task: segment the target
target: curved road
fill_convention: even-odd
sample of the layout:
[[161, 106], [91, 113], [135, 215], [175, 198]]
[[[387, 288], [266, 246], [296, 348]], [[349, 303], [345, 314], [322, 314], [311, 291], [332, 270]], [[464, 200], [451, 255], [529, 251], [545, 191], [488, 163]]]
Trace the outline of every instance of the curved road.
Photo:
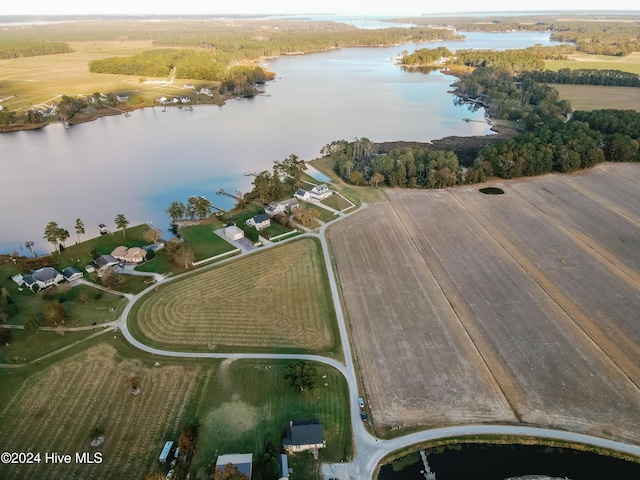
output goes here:
[[[350, 399], [350, 408], [353, 438], [355, 446], [354, 458], [350, 463], [330, 464], [323, 464], [323, 474], [325, 478], [335, 477], [340, 479], [367, 480], [372, 478], [381, 459], [392, 452], [418, 443], [455, 436], [470, 435], [508, 435], [542, 437], [570, 442], [581, 443], [622, 452], [640, 457], [640, 446], [630, 445], [598, 437], [558, 430], [512, 425], [463, 425], [426, 430], [388, 440], [378, 439], [369, 434], [360, 418], [360, 409], [357, 402], [359, 396], [357, 379], [352, 359], [350, 343], [337, 285], [336, 278], [324, 233], [329, 224], [323, 224], [318, 233], [308, 233], [291, 238], [292, 240], [307, 236], [319, 238], [329, 279], [330, 288], [340, 332], [340, 337], [345, 359], [345, 364], [333, 359], [316, 355], [284, 354], [270, 354], [186, 352], [169, 351], [150, 347], [133, 337], [128, 328], [127, 319], [131, 308], [138, 299], [161, 283], [169, 282], [193, 272], [188, 272], [169, 278], [164, 278], [139, 294], [134, 296], [125, 308], [119, 323], [119, 327], [124, 337], [130, 344], [143, 351], [166, 357], [230, 359], [299, 359], [319, 362], [333, 367], [342, 373], [348, 384]], [[242, 254], [196, 270], [213, 268], [244, 255]], [[336, 222], [356, 212], [341, 215], [331, 223]], [[266, 249], [276, 244], [267, 244]], [[284, 240], [277, 245], [290, 241]]]

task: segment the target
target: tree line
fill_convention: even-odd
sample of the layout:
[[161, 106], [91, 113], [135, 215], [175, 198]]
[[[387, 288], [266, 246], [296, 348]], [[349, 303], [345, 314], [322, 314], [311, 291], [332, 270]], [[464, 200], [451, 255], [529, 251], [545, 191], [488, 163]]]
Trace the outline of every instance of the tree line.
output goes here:
[[264, 204], [283, 198], [290, 198], [300, 186], [302, 173], [307, 169], [304, 161], [299, 159], [296, 155], [293, 154], [281, 161], [274, 161], [274, 165], [271, 172], [266, 170], [259, 173], [252, 182], [254, 188], [244, 196], [244, 201], [249, 201], [258, 200]]
[[432, 49], [426, 48], [418, 49], [411, 53], [403, 52], [399, 60], [400, 64], [409, 66], [416, 65], [428, 65], [436, 63], [443, 65], [462, 65], [472, 67], [492, 67], [499, 68], [513, 72], [520, 72], [528, 70], [545, 70], [545, 59], [565, 59], [567, 54], [573, 53], [574, 48], [568, 45], [550, 47], [534, 46], [523, 49], [491, 50], [459, 49], [455, 53], [444, 47], [439, 47]]
[[175, 69], [176, 77], [198, 80], [217, 81], [223, 82], [223, 88], [230, 91], [239, 86], [242, 88], [264, 82], [273, 77], [270, 73], [258, 66], [235, 66], [228, 69], [228, 63], [220, 60], [219, 56], [214, 52], [189, 49], [164, 48], [164, 49], [151, 50], [129, 57], [113, 57], [90, 61], [89, 70], [94, 73], [103, 73], [160, 77], [168, 76], [174, 67]]
[[522, 78], [529, 78], [537, 82], [545, 83], [564, 84], [593, 85], [612, 86], [640, 87], [640, 75], [633, 73], [616, 70], [582, 69], [576, 69], [564, 68], [557, 71], [550, 70], [523, 72]]
[[6, 59], [37, 56], [66, 53], [72, 53], [73, 51], [67, 42], [53, 42], [32, 40], [10, 41], [0, 42], [0, 59]]

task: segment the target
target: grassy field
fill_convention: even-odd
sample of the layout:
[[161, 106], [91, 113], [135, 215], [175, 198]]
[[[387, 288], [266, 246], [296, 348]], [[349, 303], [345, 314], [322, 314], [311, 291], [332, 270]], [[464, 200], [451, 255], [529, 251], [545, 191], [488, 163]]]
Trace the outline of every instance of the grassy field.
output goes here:
[[235, 249], [235, 247], [214, 233], [215, 229], [223, 228], [222, 222], [217, 221], [212, 223], [205, 223], [198, 225], [187, 226], [180, 228], [179, 233], [184, 238], [186, 245], [194, 251], [195, 257], [195, 261], [203, 260]]
[[319, 214], [318, 220], [319, 220], [325, 223], [329, 222], [333, 220], [338, 217], [333, 212], [321, 207], [309, 202], [303, 202], [302, 204], [306, 207], [317, 211]]
[[339, 349], [334, 312], [329, 293], [327, 276], [319, 243], [310, 239], [303, 239], [253, 254], [216, 268], [208, 269], [159, 287], [146, 295], [135, 304], [128, 320], [132, 332], [144, 342], [158, 347], [192, 351], [304, 351], [336, 353]]
[[[292, 388], [282, 379], [288, 362], [282, 361], [224, 361], [218, 370], [208, 377], [199, 394], [199, 401], [194, 413], [200, 422], [201, 430], [197, 452], [191, 474], [197, 479], [207, 479], [216, 458], [220, 454], [253, 452], [255, 461], [263, 451], [267, 440], [278, 450], [280, 446], [289, 420], [319, 420], [322, 424], [327, 447], [319, 453], [322, 461], [335, 462], [352, 457], [350, 418], [348, 404], [348, 389], [343, 377], [330, 367], [318, 365], [318, 383], [312, 391], [300, 392]], [[292, 479], [307, 480], [314, 477], [305, 475], [300, 469], [311, 470], [315, 462], [309, 453], [296, 455]]]
[[341, 196], [336, 194], [334, 194], [322, 200], [321, 203], [322, 203], [336, 210], [341, 211], [350, 207], [353, 205], [350, 203]]
[[8, 345], [2, 345], [0, 348], [0, 363], [5, 364], [21, 364], [34, 360], [57, 350], [77, 341], [85, 339], [96, 332], [92, 331], [69, 332], [39, 331], [30, 334], [20, 329], [11, 329], [12, 335], [12, 339]]
[[[53, 452], [75, 456], [75, 452], [101, 452], [104, 460], [99, 464], [83, 464], [63, 465], [41, 464], [3, 466], [3, 476], [14, 479], [141, 478], [152, 470], [157, 463], [157, 457], [165, 440], [176, 439], [185, 409], [204, 370], [201, 366], [191, 365], [153, 367], [152, 362], [122, 357], [111, 345], [104, 343], [71, 356], [31, 375], [15, 390], [0, 412], [0, 441], [3, 450]], [[103, 427], [105, 442], [96, 448], [90, 445], [90, 431], [95, 427]], [[138, 375], [141, 392], [137, 395], [129, 395], [126, 380], [129, 374]]]
[[293, 231], [293, 230], [280, 224], [277, 222], [272, 220], [270, 226], [261, 231], [260, 230], [260, 235], [264, 236], [264, 237], [269, 239], [273, 237], [288, 233]]
[[619, 70], [632, 73], [640, 74], [640, 52], [635, 52], [627, 56], [622, 57], [582, 54], [577, 54], [569, 55], [569, 60], [547, 60], [546, 65], [547, 69], [555, 71], [565, 68], [576, 69], [606, 69]]
[[628, 87], [599, 86], [579, 85], [563, 85], [555, 84], [552, 86], [559, 91], [560, 98], [569, 101], [573, 110], [583, 110], [588, 111], [600, 109], [632, 109], [640, 112], [640, 88]]
[[[379, 204], [329, 228], [357, 356], [377, 433], [389, 435], [389, 425], [437, 425], [450, 422], [459, 423], [469, 416], [478, 421], [524, 422], [638, 442], [640, 430], [633, 419], [639, 408], [640, 368], [635, 360], [640, 353], [640, 328], [636, 320], [640, 304], [639, 216], [637, 210], [640, 170], [637, 165], [604, 164], [590, 171], [569, 175], [554, 175], [494, 184], [507, 192], [500, 196], [481, 195], [475, 186], [436, 191], [386, 190], [391, 205]], [[364, 285], [353, 280], [365, 276], [373, 280]]]

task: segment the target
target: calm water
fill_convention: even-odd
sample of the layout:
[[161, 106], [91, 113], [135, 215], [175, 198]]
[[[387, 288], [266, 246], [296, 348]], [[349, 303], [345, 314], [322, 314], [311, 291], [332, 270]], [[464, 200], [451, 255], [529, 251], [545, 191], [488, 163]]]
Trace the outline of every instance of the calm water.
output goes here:
[[[429, 464], [438, 480], [501, 480], [511, 477], [518, 477], [528, 475], [544, 475], [572, 480], [640, 479], [640, 464], [584, 452], [567, 449], [551, 449], [535, 446], [501, 446], [467, 445], [458, 450], [447, 450], [439, 454], [428, 455]], [[420, 473], [424, 468], [422, 462], [418, 462], [404, 468], [400, 471], [394, 472], [390, 465], [384, 465], [377, 480], [424, 480], [424, 476]]]
[[[45, 253], [52, 248], [42, 238], [46, 222], [54, 221], [71, 232], [73, 242], [75, 218], [83, 219], [88, 235], [96, 236], [100, 222], [114, 228], [113, 219], [121, 212], [134, 224], [148, 222], [161, 228], [169, 226], [164, 211], [172, 200], [186, 201], [188, 195], [203, 195], [222, 208], [230, 208], [232, 199], [214, 195], [217, 189], [245, 192], [251, 188], [246, 172], [270, 169], [273, 162], [294, 153], [304, 160], [317, 157], [322, 146], [334, 140], [365, 136], [374, 141], [399, 140], [427, 141], [449, 135], [483, 135], [491, 133], [481, 111], [472, 113], [464, 106], [454, 106], [454, 97], [447, 92], [454, 78], [435, 72], [427, 75], [402, 71], [392, 60], [401, 50], [437, 46], [433, 43], [385, 48], [357, 48], [269, 60], [265, 64], [278, 74], [276, 80], [265, 87], [266, 95], [240, 101], [232, 100], [223, 106], [197, 106], [191, 112], [176, 108], [149, 108], [136, 111], [129, 117], [108, 117], [66, 129], [54, 124], [40, 131], [20, 132], [0, 135], [0, 201], [2, 205], [0, 239], [0, 252], [19, 251], [26, 240], [36, 241], [36, 252]], [[503, 34], [469, 33], [465, 42], [445, 42], [451, 48], [508, 48], [550, 43], [548, 34], [520, 32]], [[465, 116], [481, 121], [463, 123]]]

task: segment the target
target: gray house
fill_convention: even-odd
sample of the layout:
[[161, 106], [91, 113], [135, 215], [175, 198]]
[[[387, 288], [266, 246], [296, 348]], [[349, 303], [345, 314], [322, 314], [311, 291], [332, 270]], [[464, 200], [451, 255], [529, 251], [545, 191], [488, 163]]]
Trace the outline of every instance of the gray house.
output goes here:
[[28, 274], [23, 277], [23, 282], [28, 288], [33, 289], [36, 285], [39, 289], [43, 289], [53, 285], [57, 285], [65, 279], [63, 275], [52, 267], [43, 267]]
[[311, 450], [317, 450], [326, 447], [326, 442], [323, 437], [323, 431], [321, 423], [307, 422], [296, 422], [290, 421], [287, 427], [287, 436], [283, 441], [283, 448], [288, 454]]
[[68, 267], [62, 270], [62, 274], [66, 280], [70, 282], [76, 279], [82, 278], [83, 277], [83, 273], [79, 270], [73, 267]]

